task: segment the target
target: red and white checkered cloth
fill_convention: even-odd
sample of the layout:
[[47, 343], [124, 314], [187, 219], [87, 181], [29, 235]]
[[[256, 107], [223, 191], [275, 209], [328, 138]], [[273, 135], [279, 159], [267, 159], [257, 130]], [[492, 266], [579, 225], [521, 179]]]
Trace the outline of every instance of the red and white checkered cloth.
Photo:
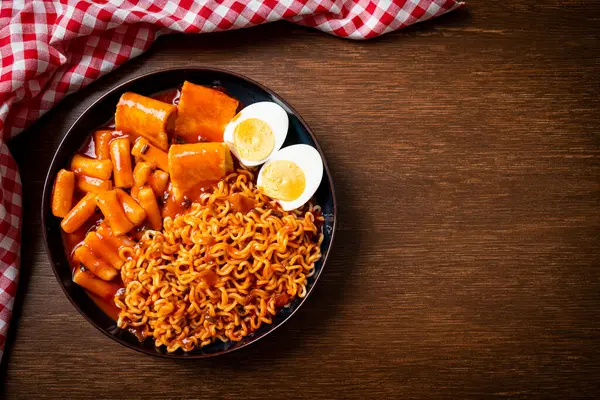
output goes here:
[[367, 39], [435, 17], [462, 6], [461, 2], [454, 0], [266, 0], [176, 1], [154, 0], [100, 0], [92, 1], [70, 0], [0, 0], [0, 221], [0, 360], [2, 355], [19, 275], [20, 228], [21, 216], [21, 184], [16, 164], [8, 152], [6, 141], [20, 132], [50, 109], [65, 96], [74, 92], [147, 50], [158, 36], [172, 32], [201, 33], [243, 28], [274, 21], [283, 20], [315, 28], [337, 36], [353, 39]]

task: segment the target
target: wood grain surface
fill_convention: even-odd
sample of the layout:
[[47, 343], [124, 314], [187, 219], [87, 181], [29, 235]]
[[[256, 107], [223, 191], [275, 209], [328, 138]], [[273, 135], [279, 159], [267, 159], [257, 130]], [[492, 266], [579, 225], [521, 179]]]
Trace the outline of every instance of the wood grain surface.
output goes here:
[[[600, 111], [600, 5], [583, 1], [472, 1], [467, 9], [369, 42], [351, 42], [285, 23], [220, 34], [162, 37], [147, 53], [68, 98], [10, 144], [24, 181], [23, 269], [17, 311], [2, 368], [3, 394], [10, 399], [69, 398], [143, 398], [270, 399], [371, 398], [594, 397], [600, 395]], [[236, 353], [196, 362], [179, 362], [149, 357], [125, 348], [96, 331], [69, 303], [54, 277], [43, 249], [39, 211], [43, 179], [53, 154], [65, 132], [83, 110], [109, 88], [137, 75], [162, 68], [189, 65], [217, 66], [238, 72], [269, 86], [290, 102], [312, 127], [324, 149], [336, 183], [339, 205], [339, 229], [331, 258], [311, 298], [291, 320], [267, 338]]]

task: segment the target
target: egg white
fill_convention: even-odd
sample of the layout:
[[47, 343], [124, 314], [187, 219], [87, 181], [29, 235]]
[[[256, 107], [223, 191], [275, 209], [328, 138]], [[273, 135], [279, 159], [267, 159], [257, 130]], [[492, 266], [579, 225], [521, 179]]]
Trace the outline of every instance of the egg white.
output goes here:
[[[289, 125], [289, 119], [286, 111], [280, 106], [273, 102], [259, 102], [250, 105], [241, 110], [238, 117], [230, 122], [226, 127], [224, 133], [224, 141], [228, 146], [233, 155], [240, 161], [242, 165], [250, 167], [262, 164], [272, 155], [280, 149], [286, 138]], [[270, 128], [274, 137], [274, 146], [272, 150], [266, 157], [261, 160], [255, 161], [245, 159], [240, 156], [234, 144], [234, 133], [237, 126], [242, 122], [251, 118], [255, 118], [264, 121]]]
[[281, 206], [284, 211], [288, 211], [299, 208], [310, 200], [320, 185], [323, 175], [323, 164], [322, 159], [319, 153], [314, 147], [303, 144], [299, 144], [286, 147], [273, 154], [263, 166], [260, 171], [257, 180], [257, 184], [259, 188], [262, 186], [263, 172], [270, 162], [281, 160], [286, 160], [295, 163], [304, 172], [305, 178], [305, 187], [303, 192], [297, 199], [290, 201], [284, 201], [275, 199]]

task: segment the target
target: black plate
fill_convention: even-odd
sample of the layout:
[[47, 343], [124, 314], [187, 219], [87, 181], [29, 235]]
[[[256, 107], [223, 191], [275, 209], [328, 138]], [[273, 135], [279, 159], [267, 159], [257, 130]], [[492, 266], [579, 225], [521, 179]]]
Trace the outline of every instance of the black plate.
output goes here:
[[[146, 354], [174, 358], [188, 359], [209, 357], [237, 350], [258, 340], [277, 328], [293, 315], [311, 293], [326, 263], [331, 247], [336, 225], [336, 204], [333, 181], [323, 153], [314, 135], [308, 126], [295, 110], [279, 96], [264, 86], [243, 76], [222, 70], [201, 68], [173, 68], [143, 75], [122, 84], [109, 91], [87, 109], [68, 131], [54, 156], [45, 182], [42, 203], [42, 222], [46, 247], [55, 275], [64, 292], [75, 307], [89, 322], [102, 332], [123, 345]], [[100, 127], [113, 117], [118, 100], [124, 92], [129, 91], [145, 95], [151, 95], [158, 92], [180, 86], [184, 80], [207, 86], [219, 85], [246, 106], [259, 101], [273, 101], [282, 106], [288, 113], [290, 120], [288, 135], [283, 147], [299, 143], [311, 145], [319, 151], [324, 163], [324, 173], [323, 180], [316, 194], [317, 203], [322, 206], [325, 222], [323, 227], [324, 239], [321, 249], [323, 256], [315, 266], [316, 272], [308, 281], [307, 296], [303, 299], [295, 299], [289, 307], [282, 309], [270, 325], [263, 325], [258, 331], [239, 342], [216, 342], [201, 349], [187, 353], [182, 352], [168, 353], [163, 346], [156, 348], [151, 339], [141, 343], [131, 334], [116, 327], [116, 323], [99, 309], [80, 286], [73, 283], [70, 266], [66, 256], [61, 237], [60, 220], [51, 214], [51, 194], [55, 176], [61, 168], [67, 168], [70, 159], [95, 129]]]

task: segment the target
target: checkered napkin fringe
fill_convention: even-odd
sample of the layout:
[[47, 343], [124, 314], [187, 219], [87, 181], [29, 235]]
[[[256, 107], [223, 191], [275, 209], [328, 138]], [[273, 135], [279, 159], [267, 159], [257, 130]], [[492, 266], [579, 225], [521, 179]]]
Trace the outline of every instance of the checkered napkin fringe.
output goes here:
[[0, 0], [0, 248], [0, 360], [2, 355], [19, 275], [20, 226], [21, 218], [21, 184], [17, 167], [6, 146], [6, 142], [44, 114], [65, 96], [74, 92], [147, 50], [158, 36], [172, 32], [201, 33], [243, 28], [279, 20], [285, 20], [348, 39], [367, 39], [435, 17], [462, 6], [461, 2], [453, 0], [390, 0], [386, 1], [354, 0], [244, 0], [198, 1], [187, 0], [171, 1], [100, 0], [92, 1], [68, 0], [41, 1], [31, 0]]

